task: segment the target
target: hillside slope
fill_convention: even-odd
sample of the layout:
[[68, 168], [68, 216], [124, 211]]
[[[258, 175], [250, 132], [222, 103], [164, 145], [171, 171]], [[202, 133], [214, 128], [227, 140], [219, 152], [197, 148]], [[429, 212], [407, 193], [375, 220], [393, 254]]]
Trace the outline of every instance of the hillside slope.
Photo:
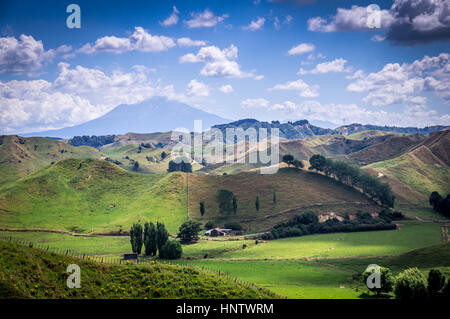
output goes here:
[[7, 136], [8, 135], [0, 136], [0, 186], [18, 179], [50, 165], [64, 159], [73, 158], [99, 158], [100, 154], [96, 149], [86, 146], [78, 147], [74, 147], [63, 142], [41, 137], [25, 138], [13, 135]]
[[[351, 214], [359, 210], [371, 212], [375, 212], [380, 209], [366, 197], [360, 193], [352, 189], [324, 176], [303, 170], [291, 168], [281, 168], [277, 174], [266, 175], [255, 172], [243, 172], [235, 175], [219, 176], [190, 174], [188, 187], [189, 197], [189, 217], [204, 221], [211, 220], [217, 222], [220, 226], [229, 221], [236, 221], [242, 223], [248, 230], [255, 231], [267, 230], [277, 222], [286, 220], [293, 214], [310, 209], [325, 214], [334, 213], [338, 215]], [[219, 189], [231, 190], [237, 198], [237, 214], [229, 213], [220, 213], [217, 201], [215, 197]], [[206, 212], [203, 217], [199, 214], [199, 201], [205, 201]], [[261, 205], [258, 213], [255, 208], [255, 201], [257, 195]], [[276, 203], [273, 203], [273, 195], [276, 191]]]
[[[7, 242], [0, 242], [0, 298], [31, 298], [48, 299], [71, 298], [106, 298], [110, 299], [125, 298], [184, 298], [188, 299], [197, 298], [273, 298], [274, 294], [255, 285], [246, 285], [233, 281], [229, 278], [204, 271], [198, 268], [160, 263], [148, 264], [142, 266], [128, 265], [107, 265], [60, 255]], [[69, 264], [76, 264], [80, 266], [82, 275], [81, 288], [68, 289], [65, 284], [68, 276], [66, 269]]]
[[131, 173], [117, 166], [106, 161], [90, 159], [83, 160], [69, 159], [57, 163], [22, 179], [11, 186], [0, 191], [0, 225], [12, 228], [38, 228], [67, 230], [75, 232], [86, 233], [96, 231], [116, 231], [120, 229], [127, 230], [133, 222], [149, 220], [156, 221], [163, 220], [171, 232], [175, 231], [186, 218], [186, 194], [185, 177], [180, 173], [157, 175], [148, 175]]

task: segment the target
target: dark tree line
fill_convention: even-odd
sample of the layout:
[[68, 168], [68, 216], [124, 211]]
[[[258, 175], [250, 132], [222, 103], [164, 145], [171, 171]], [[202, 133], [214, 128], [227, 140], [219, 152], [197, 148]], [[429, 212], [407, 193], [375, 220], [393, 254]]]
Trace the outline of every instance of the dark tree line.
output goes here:
[[320, 223], [317, 214], [313, 211], [308, 211], [302, 214], [294, 216], [289, 221], [277, 224], [273, 227], [271, 231], [263, 235], [263, 239], [276, 239], [280, 238], [301, 236], [319, 233], [350, 232], [363, 231], [386, 230], [396, 229], [396, 225], [391, 222], [392, 218], [388, 215], [384, 214], [380, 214], [378, 218], [374, 218], [368, 213], [357, 212], [355, 219], [351, 219], [347, 216], [341, 221], [336, 218], [332, 218]]
[[435, 191], [433, 192], [432, 192], [429, 198], [429, 202], [430, 204], [433, 208], [433, 210], [445, 216], [450, 217], [450, 194], [448, 194], [444, 199], [439, 193]]
[[341, 161], [334, 161], [321, 155], [317, 154], [311, 157], [309, 161], [310, 165], [309, 169], [323, 172], [326, 176], [331, 177], [346, 185], [359, 189], [366, 195], [376, 201], [378, 201], [383, 205], [389, 207], [393, 207], [394, 205], [395, 198], [389, 185], [381, 182], [377, 178], [372, 176], [366, 172], [361, 171], [358, 167], [351, 165]]
[[113, 143], [115, 138], [115, 135], [111, 135], [99, 136], [91, 135], [93, 136], [75, 136], [67, 142], [71, 145], [74, 146], [80, 146], [84, 145], [94, 147], [99, 147], [108, 144]]
[[169, 163], [168, 172], [173, 172], [178, 171], [191, 173], [192, 171], [192, 166], [188, 158], [183, 158], [177, 163], [172, 160]]

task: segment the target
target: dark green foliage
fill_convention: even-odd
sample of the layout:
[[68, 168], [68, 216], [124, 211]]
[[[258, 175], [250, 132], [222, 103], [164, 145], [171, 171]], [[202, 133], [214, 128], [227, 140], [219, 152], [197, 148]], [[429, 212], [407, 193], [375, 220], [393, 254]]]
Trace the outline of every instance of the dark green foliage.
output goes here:
[[273, 193], [273, 204], [276, 204], [277, 199], [275, 190]]
[[175, 161], [171, 160], [169, 163], [168, 172], [173, 172], [178, 171], [191, 173], [192, 171], [192, 166], [189, 159], [184, 157], [182, 158], [180, 158]]
[[237, 213], [237, 200], [236, 196], [233, 196], [232, 204], [233, 208], [234, 215], [238, 214]]
[[67, 143], [73, 146], [80, 146], [84, 145], [94, 147], [99, 147], [104, 145], [109, 144], [114, 142], [115, 135], [98, 136], [92, 135], [94, 136], [75, 136], [71, 139]]
[[167, 153], [163, 151], [162, 150], [160, 157], [161, 155], [161, 159], [163, 160], [167, 157]]
[[227, 213], [231, 212], [233, 208], [233, 204], [232, 203], [234, 195], [231, 191], [222, 189], [218, 191], [216, 195], [216, 199], [219, 205], [220, 212], [222, 213], [226, 212]]
[[205, 205], [204, 201], [201, 201], [199, 204], [200, 213], [202, 217], [204, 216], [205, 212]]
[[135, 161], [133, 167], [133, 171], [137, 172], [139, 169], [139, 165], [138, 161]]
[[450, 194], [447, 195], [444, 199], [438, 192], [434, 191], [435, 192], [432, 192], [429, 198], [430, 203], [433, 208], [433, 210], [445, 216], [450, 217]]
[[161, 254], [161, 250], [164, 244], [167, 242], [168, 238], [168, 232], [166, 229], [164, 224], [159, 222], [157, 222], [156, 231], [156, 242], [159, 254]]
[[436, 294], [438, 292], [444, 287], [445, 281], [445, 276], [437, 269], [432, 269], [429, 271], [428, 278], [428, 292], [432, 295]]
[[137, 253], [140, 254], [142, 249], [143, 241], [143, 236], [142, 225], [136, 223], [132, 225], [130, 232], [130, 240], [132, 248], [133, 253]]
[[293, 164], [297, 169], [299, 168], [303, 168], [304, 166], [303, 162], [299, 160], [295, 159], [293, 162]]
[[156, 229], [155, 225], [151, 222], [149, 223], [145, 223], [144, 226], [144, 237], [145, 255], [150, 256], [154, 256], [157, 254], [156, 233]]
[[160, 252], [159, 257], [165, 259], [177, 259], [181, 258], [182, 254], [182, 248], [180, 243], [176, 240], [167, 240], [165, 244], [163, 246]]
[[379, 213], [379, 218], [384, 220], [388, 222], [392, 221], [403, 220], [405, 217], [401, 212], [397, 211], [392, 211], [388, 209], [384, 209], [380, 212]]
[[367, 173], [362, 171], [357, 167], [341, 161], [334, 161], [317, 154], [310, 158], [310, 170], [322, 171], [325, 175], [333, 178], [344, 184], [361, 190], [365, 195], [382, 204], [388, 207], [393, 207], [395, 198], [389, 185], [384, 183], [380, 182], [378, 178], [374, 177]]
[[391, 271], [387, 268], [383, 267], [379, 267], [379, 270], [374, 267], [370, 269], [363, 272], [362, 276], [364, 285], [366, 285], [368, 277], [375, 272], [379, 271], [380, 277], [380, 288], [367, 288], [371, 291], [374, 292], [378, 295], [382, 293], [388, 293], [392, 291], [393, 290], [394, 282], [394, 278], [392, 275]]
[[201, 222], [191, 221], [192, 220], [185, 222], [179, 227], [179, 232], [177, 237], [181, 239], [182, 242], [187, 242], [194, 241], [198, 240], [198, 233], [200, 232], [201, 228]]
[[282, 157], [282, 161], [288, 165], [288, 166], [292, 165], [294, 160], [294, 156], [290, 154], [287, 154]]
[[225, 223], [224, 228], [228, 229], [237, 230], [238, 230], [238, 231], [243, 229], [243, 226], [237, 222], [227, 222], [229, 223]]
[[319, 233], [348, 232], [383, 230], [389, 230], [396, 229], [396, 225], [392, 223], [379, 218], [373, 219], [370, 214], [364, 213], [358, 213], [356, 219], [352, 220], [345, 218], [342, 222], [335, 218], [332, 218], [320, 223], [317, 214], [313, 211], [308, 211], [300, 215], [296, 215], [286, 222], [280, 223], [274, 226], [271, 231], [263, 235], [263, 239], [275, 239], [289, 237], [301, 236]]
[[216, 228], [216, 226], [214, 222], [210, 221], [208, 221], [205, 225], [205, 229], [207, 230], [211, 229]]
[[259, 212], [260, 205], [259, 198], [260, 197], [256, 196], [255, 203], [255, 207], [257, 212]]
[[426, 298], [427, 294], [427, 283], [425, 278], [418, 268], [413, 267], [405, 270], [398, 275], [395, 280], [395, 285], [394, 292], [397, 299], [408, 300], [420, 300]]

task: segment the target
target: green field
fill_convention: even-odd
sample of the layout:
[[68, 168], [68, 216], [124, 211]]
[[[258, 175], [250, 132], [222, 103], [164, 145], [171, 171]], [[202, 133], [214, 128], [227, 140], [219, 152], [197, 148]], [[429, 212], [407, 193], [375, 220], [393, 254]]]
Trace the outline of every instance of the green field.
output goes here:
[[93, 160], [71, 160], [65, 160], [22, 179], [11, 187], [0, 191], [0, 225], [9, 228], [32, 228], [64, 230], [81, 233], [127, 230], [133, 222], [142, 221], [164, 221], [170, 232], [175, 232], [183, 221], [187, 220], [185, 178], [183, 174], [177, 173], [152, 175], [131, 173], [105, 161]]

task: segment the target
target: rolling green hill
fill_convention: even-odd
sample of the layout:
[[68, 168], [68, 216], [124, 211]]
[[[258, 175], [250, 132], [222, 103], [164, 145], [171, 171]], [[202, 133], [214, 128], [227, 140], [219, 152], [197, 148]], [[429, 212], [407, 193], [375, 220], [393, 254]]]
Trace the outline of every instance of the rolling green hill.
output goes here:
[[[107, 265], [60, 255], [7, 242], [0, 242], [0, 294], [0, 298], [31, 298], [48, 299], [71, 298], [168, 298], [275, 298], [274, 294], [255, 285], [247, 285], [234, 281], [228, 277], [222, 276], [193, 267], [173, 265], [157, 262], [140, 266], [132, 265]], [[69, 264], [76, 264], [80, 266], [82, 275], [81, 288], [67, 289], [66, 284], [67, 275], [66, 270]]]
[[153, 175], [131, 173], [107, 161], [90, 159], [82, 160], [70, 159], [61, 161], [22, 179], [11, 186], [0, 191], [0, 226], [14, 228], [36, 228], [65, 230], [82, 233], [116, 231], [120, 229], [127, 230], [133, 222], [149, 220], [155, 221], [163, 220], [170, 231], [174, 232], [187, 217], [186, 210], [186, 196], [185, 177], [182, 173], [160, 174]]
[[25, 138], [14, 135], [7, 136], [3, 134], [0, 138], [0, 188], [5, 185], [45, 167], [64, 159], [73, 158], [100, 158], [100, 154], [96, 149], [86, 146], [78, 147], [74, 147], [63, 142], [41, 137], [35, 137]]
[[[358, 192], [324, 176], [303, 170], [291, 168], [281, 168], [277, 174], [265, 175], [258, 172], [245, 172], [234, 175], [221, 176], [192, 174], [188, 175], [189, 211], [189, 217], [202, 221], [213, 220], [220, 224], [231, 220], [241, 222], [252, 231], [266, 230], [279, 221], [288, 219], [291, 215], [308, 209], [312, 209], [325, 214], [333, 211], [337, 214], [354, 213], [358, 210], [374, 212], [380, 209], [366, 197]], [[226, 189], [232, 191], [237, 198], [237, 214], [229, 213], [220, 214], [215, 195], [219, 189]], [[199, 211], [199, 201], [205, 201], [206, 214], [202, 218]], [[260, 211], [255, 211], [255, 197], [259, 195]], [[276, 204], [273, 203], [273, 191], [276, 191]]]

